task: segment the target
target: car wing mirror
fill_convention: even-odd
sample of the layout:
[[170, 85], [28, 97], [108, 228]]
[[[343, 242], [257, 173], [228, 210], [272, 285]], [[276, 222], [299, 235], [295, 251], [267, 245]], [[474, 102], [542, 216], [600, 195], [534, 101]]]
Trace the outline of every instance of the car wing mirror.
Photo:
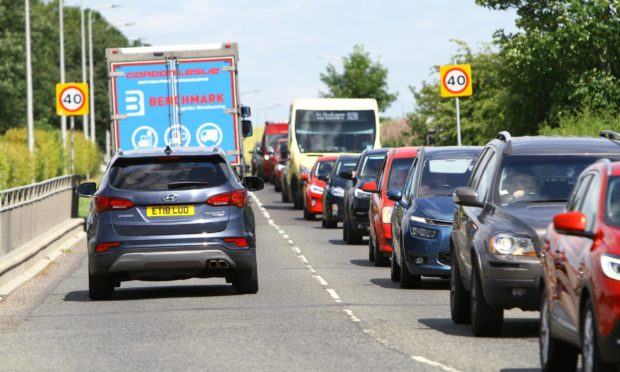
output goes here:
[[259, 177], [251, 176], [247, 176], [242, 179], [242, 183], [245, 188], [249, 191], [259, 191], [263, 189], [264, 187], [264, 181]]
[[362, 190], [371, 193], [377, 193], [380, 191], [377, 189], [377, 185], [376, 182], [367, 182], [362, 186]]
[[391, 189], [387, 191], [386, 195], [388, 199], [393, 201], [398, 202], [402, 200], [402, 191], [397, 189]]
[[95, 182], [87, 182], [79, 185], [76, 190], [76, 194], [80, 196], [91, 197], [96, 193], [97, 187]]
[[479, 200], [479, 196], [477, 191], [471, 188], [467, 187], [457, 187], [453, 195], [453, 200], [455, 204], [465, 206], [479, 207], [483, 207], [484, 203]]
[[594, 233], [587, 231], [587, 221], [586, 217], [584, 213], [577, 211], [573, 212], [567, 212], [556, 215], [553, 219], [553, 226], [556, 231], [561, 234], [578, 236], [590, 238], [594, 238]]

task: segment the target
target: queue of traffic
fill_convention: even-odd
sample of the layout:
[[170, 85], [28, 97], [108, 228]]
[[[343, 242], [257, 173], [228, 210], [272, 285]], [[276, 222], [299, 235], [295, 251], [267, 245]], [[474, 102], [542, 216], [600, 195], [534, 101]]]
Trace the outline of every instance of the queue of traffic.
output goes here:
[[[298, 113], [299, 102], [293, 104], [287, 137], [278, 140], [278, 158], [272, 178], [285, 203], [291, 201], [307, 221], [320, 216], [323, 228], [335, 228], [342, 222], [343, 240], [348, 244], [359, 244], [368, 236], [368, 256], [375, 266], [390, 266], [390, 278], [404, 288], [423, 288], [425, 276], [450, 279], [450, 311], [454, 324], [469, 323], [475, 336], [500, 336], [505, 309], [518, 308], [527, 311], [540, 311], [540, 360], [543, 371], [575, 370], [580, 353], [584, 371], [613, 371], [620, 362], [620, 191], [620, 143], [620, 134], [604, 130], [599, 138], [577, 137], [514, 137], [503, 131], [485, 146], [378, 148], [378, 130], [335, 120], [352, 116], [352, 106], [338, 108], [336, 100], [313, 100], [315, 113], [305, 106], [303, 114]], [[329, 106], [329, 116], [323, 106], [320, 101]], [[316, 122], [316, 118], [325, 118], [325, 122]]]

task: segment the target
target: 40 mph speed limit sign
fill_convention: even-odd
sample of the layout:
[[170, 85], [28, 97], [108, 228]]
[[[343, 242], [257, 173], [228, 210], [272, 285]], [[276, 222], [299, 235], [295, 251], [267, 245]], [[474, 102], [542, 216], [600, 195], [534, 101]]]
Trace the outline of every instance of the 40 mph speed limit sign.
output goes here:
[[442, 97], [459, 97], [470, 96], [472, 95], [471, 72], [471, 64], [463, 64], [461, 65], [448, 65], [440, 66], [440, 89]]
[[56, 85], [56, 107], [57, 115], [74, 116], [79, 116], [89, 114], [89, 104], [88, 99], [89, 95], [87, 83], [60, 83]]

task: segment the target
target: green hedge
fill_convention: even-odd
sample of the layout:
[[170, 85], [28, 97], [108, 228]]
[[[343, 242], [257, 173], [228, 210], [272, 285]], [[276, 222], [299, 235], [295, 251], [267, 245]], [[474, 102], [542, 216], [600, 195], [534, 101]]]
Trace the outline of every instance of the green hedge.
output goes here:
[[[0, 159], [0, 190], [23, 185], [56, 177], [61, 175], [70, 172], [70, 145], [68, 136], [67, 147], [63, 152], [61, 134], [59, 130], [51, 130], [35, 129], [35, 155], [33, 160], [28, 150], [26, 130], [21, 128], [12, 128], [0, 137], [0, 153], [4, 155]], [[102, 155], [97, 146], [84, 138], [82, 132], [75, 131], [75, 174], [96, 176], [102, 159]]]
[[584, 112], [575, 116], [567, 116], [560, 119], [558, 127], [542, 126], [539, 132], [541, 135], [564, 136], [590, 136], [597, 137], [602, 130], [611, 130], [620, 132], [620, 116], [616, 113], [602, 114], [593, 114], [589, 112]]

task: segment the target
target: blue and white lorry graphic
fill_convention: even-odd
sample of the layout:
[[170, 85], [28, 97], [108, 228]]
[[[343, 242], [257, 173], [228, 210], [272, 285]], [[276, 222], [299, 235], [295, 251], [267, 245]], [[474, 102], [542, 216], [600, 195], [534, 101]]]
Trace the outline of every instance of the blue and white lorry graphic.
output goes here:
[[116, 150], [127, 150], [143, 148], [172, 146], [203, 147], [218, 146], [228, 154], [231, 165], [239, 165], [243, 154], [236, 70], [238, 58], [237, 43], [180, 46], [112, 48], [106, 50], [108, 65], [113, 137]]

